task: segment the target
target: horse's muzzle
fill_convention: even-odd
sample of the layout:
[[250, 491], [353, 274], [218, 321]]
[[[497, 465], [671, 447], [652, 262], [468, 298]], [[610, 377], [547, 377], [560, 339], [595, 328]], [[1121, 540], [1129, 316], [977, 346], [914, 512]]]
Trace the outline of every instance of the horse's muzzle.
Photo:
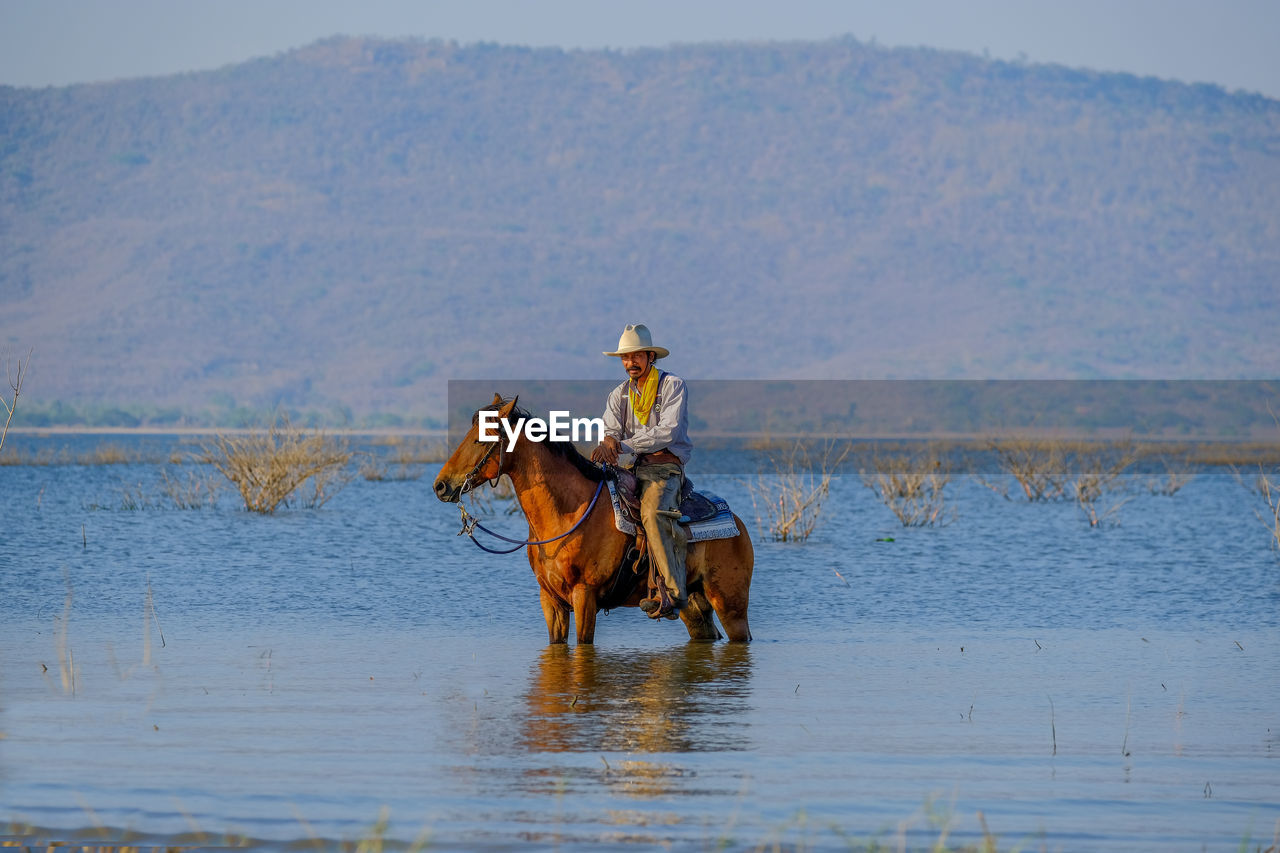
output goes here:
[[461, 495], [461, 487], [457, 485], [451, 485], [442, 478], [438, 478], [434, 484], [434, 490], [437, 497], [440, 501], [448, 503], [458, 502]]

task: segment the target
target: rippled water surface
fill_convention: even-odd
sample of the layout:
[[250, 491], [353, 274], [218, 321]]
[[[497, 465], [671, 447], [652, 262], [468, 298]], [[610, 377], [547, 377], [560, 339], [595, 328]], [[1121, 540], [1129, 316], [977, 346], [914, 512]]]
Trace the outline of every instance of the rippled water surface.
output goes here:
[[[1212, 850], [1271, 844], [1280, 816], [1280, 565], [1253, 513], [1255, 499], [1228, 475], [1201, 474], [1174, 497], [1142, 494], [1119, 511], [1120, 526], [1091, 531], [1074, 505], [1006, 501], [970, 479], [950, 485], [957, 520], [942, 529], [904, 530], [855, 476], [837, 480], [814, 538], [802, 545], [758, 541], [750, 646], [688, 643], [682, 626], [623, 609], [600, 617], [595, 647], [548, 647], [534, 580], [523, 555], [490, 556], [457, 536], [458, 513], [431, 496], [432, 468], [418, 481], [354, 482], [323, 508], [260, 517], [240, 510], [227, 492], [213, 509], [126, 508], [125, 493], [158, 495], [159, 465], [0, 466], [0, 819], [61, 839], [98, 826], [168, 839], [235, 834], [281, 845], [310, 838], [351, 841], [384, 831], [388, 841], [450, 849], [599, 849], [659, 844], [690, 850], [891, 845], [970, 844], [981, 838], [980, 815], [1003, 849]], [[750, 492], [741, 478], [703, 476], [699, 481], [727, 496], [754, 529]], [[496, 515], [491, 526], [523, 535], [518, 518]]]

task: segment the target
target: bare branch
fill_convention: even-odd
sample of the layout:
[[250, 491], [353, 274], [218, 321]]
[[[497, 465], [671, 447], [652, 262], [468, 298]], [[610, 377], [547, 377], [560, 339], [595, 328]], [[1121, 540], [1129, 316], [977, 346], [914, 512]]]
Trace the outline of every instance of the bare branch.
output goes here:
[[1068, 474], [1064, 443], [1060, 440], [1040, 439], [1028, 436], [1014, 435], [989, 439], [987, 443], [988, 449], [994, 453], [1000, 467], [1007, 473], [1013, 476], [1022, 487], [1028, 501], [1047, 501], [1063, 499], [1067, 484]]
[[895, 515], [904, 527], [946, 525], [954, 518], [954, 509], [948, 512], [943, 491], [951, 478], [950, 466], [941, 447], [932, 445], [920, 454], [883, 456], [875, 452], [871, 464], [873, 471], [864, 470], [860, 472], [863, 484], [874, 492]]
[[1133, 495], [1120, 495], [1128, 485], [1123, 473], [1138, 460], [1140, 453], [1130, 440], [1113, 442], [1110, 446], [1081, 444], [1075, 450], [1078, 473], [1073, 486], [1076, 501], [1092, 527], [1096, 527], [1119, 511], [1122, 506], [1132, 500]]
[[25, 363], [21, 357], [17, 362], [16, 374], [11, 368], [9, 357], [7, 352], [4, 357], [6, 375], [12, 392], [12, 398], [10, 401], [0, 396], [0, 403], [3, 403], [7, 411], [7, 416], [5, 424], [0, 434], [0, 450], [3, 449], [4, 442], [14, 414], [26, 371], [29, 365], [34, 348], [30, 348]]
[[823, 456], [819, 466], [812, 463], [805, 442], [797, 440], [784, 457], [771, 456], [770, 460], [775, 472], [773, 477], [760, 476], [748, 484], [757, 516], [757, 521], [762, 527], [766, 526], [761, 516], [761, 508], [768, 519], [767, 527], [775, 541], [805, 541], [811, 534], [816, 525], [836, 470], [851, 450], [846, 446], [839, 454], [834, 443], [828, 442], [823, 448]]

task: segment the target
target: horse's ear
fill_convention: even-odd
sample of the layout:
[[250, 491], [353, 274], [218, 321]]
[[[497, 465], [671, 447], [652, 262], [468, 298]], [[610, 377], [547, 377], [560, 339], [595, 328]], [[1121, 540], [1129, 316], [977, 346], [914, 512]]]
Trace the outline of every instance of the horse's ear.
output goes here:
[[497, 406], [501, 406], [502, 402], [501, 395], [495, 392], [494, 398], [491, 405]]
[[499, 408], [499, 415], [500, 419], [506, 419], [516, 406], [518, 399], [518, 395]]

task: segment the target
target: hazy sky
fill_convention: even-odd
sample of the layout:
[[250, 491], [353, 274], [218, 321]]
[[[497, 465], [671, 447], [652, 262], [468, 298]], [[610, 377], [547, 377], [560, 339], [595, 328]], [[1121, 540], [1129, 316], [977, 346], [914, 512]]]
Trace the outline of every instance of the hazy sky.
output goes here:
[[516, 44], [622, 48], [710, 40], [820, 39], [846, 34], [887, 45], [924, 45], [1029, 60], [1203, 82], [1280, 97], [1280, 0], [788, 0], [782, 3], [759, 0], [474, 0], [451, 3], [403, 0], [217, 0], [0, 0], [0, 85], [45, 86], [212, 68], [293, 48], [333, 34], [434, 37]]

